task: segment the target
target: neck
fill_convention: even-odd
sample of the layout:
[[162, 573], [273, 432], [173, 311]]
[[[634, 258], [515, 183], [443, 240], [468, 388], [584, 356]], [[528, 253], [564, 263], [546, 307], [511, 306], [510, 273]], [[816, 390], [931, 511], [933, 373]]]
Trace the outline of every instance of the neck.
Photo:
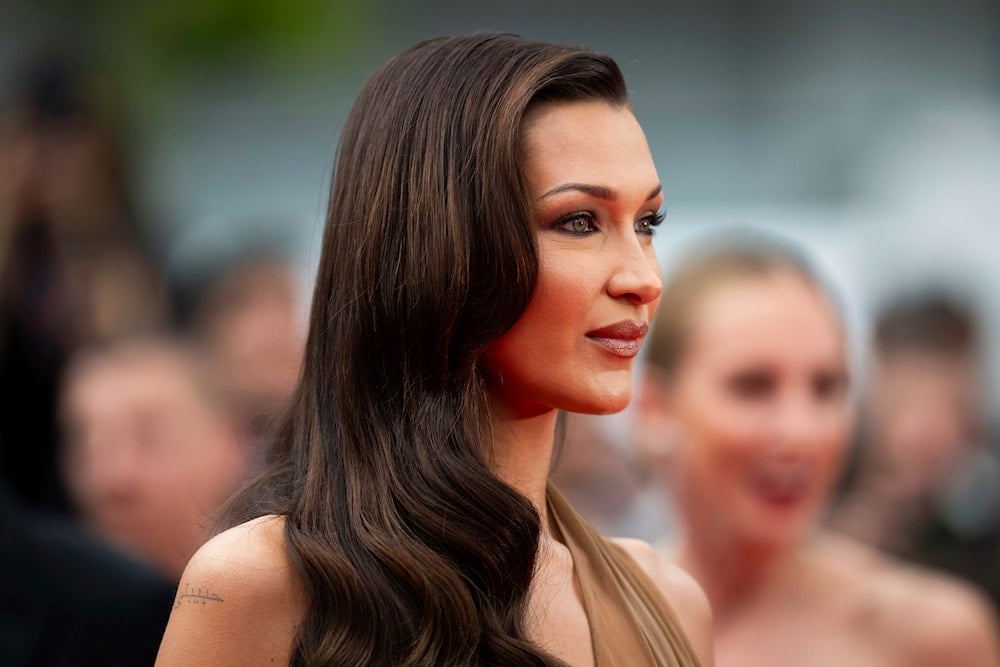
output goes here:
[[529, 499], [535, 507], [541, 519], [541, 529], [544, 536], [549, 536], [547, 516], [546, 489], [554, 445], [557, 411], [551, 410], [529, 416], [518, 416], [497, 406], [498, 416], [494, 424], [494, 470], [498, 477]]

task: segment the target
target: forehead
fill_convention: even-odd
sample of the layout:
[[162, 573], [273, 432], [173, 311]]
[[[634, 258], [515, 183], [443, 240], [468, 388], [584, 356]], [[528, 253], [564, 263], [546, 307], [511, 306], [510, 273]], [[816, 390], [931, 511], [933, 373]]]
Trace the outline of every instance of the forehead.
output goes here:
[[[923, 385], [936, 388], [974, 386], [979, 382], [979, 365], [970, 357], [917, 349], [902, 349], [883, 356], [876, 366], [877, 376], [883, 384], [891, 384], [904, 386]], [[893, 390], [899, 390], [895, 385]]]
[[522, 126], [523, 148], [528, 178], [539, 187], [567, 182], [597, 183], [611, 187], [632, 185], [631, 179], [643, 178], [642, 186], [648, 190], [657, 183], [655, 169], [645, 136], [628, 106], [615, 106], [603, 101], [591, 101], [544, 103], [529, 111]]
[[753, 278], [743, 278], [719, 285], [709, 290], [692, 310], [687, 333], [691, 354], [700, 353], [722, 363], [740, 361], [749, 358], [771, 361], [843, 362], [845, 351], [844, 332], [835, 310], [825, 295], [801, 278], [789, 273], [777, 273]]
[[90, 359], [67, 378], [66, 401], [68, 409], [83, 413], [112, 407], [126, 409], [149, 402], [161, 402], [181, 396], [195, 395], [196, 391], [193, 373], [182, 356], [166, 351], [142, 349]]

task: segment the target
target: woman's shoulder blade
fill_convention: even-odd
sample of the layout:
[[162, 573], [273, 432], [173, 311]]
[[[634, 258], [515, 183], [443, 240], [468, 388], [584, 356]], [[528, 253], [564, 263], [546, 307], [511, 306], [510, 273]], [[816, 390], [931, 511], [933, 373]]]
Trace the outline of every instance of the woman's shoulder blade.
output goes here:
[[265, 516], [236, 526], [212, 538], [196, 552], [183, 573], [157, 661], [157, 665], [227, 665], [264, 663], [273, 658], [276, 664], [287, 664], [297, 624], [305, 609], [305, 595], [300, 581], [285, 546], [283, 516]]

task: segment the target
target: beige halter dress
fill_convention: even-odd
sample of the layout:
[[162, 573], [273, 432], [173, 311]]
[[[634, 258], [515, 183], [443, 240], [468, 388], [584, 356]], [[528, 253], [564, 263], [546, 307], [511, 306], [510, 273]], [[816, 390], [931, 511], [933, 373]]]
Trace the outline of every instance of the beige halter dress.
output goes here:
[[675, 615], [659, 590], [637, 563], [622, 549], [598, 534], [568, 503], [554, 486], [549, 484], [547, 498], [549, 515], [554, 528], [571, 553], [586, 615], [589, 621], [596, 667], [699, 667], [699, 662]]

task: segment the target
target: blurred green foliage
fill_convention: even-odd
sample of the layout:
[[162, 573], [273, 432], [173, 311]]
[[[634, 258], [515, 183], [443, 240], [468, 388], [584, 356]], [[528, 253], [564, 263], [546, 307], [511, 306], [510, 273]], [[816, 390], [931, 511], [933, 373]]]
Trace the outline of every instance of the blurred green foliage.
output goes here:
[[102, 0], [111, 15], [109, 23], [127, 44], [129, 49], [137, 51], [145, 47], [157, 67], [182, 69], [233, 63], [234, 59], [293, 64], [318, 56], [333, 56], [350, 52], [372, 27], [366, 20], [366, 12], [374, 5], [358, 0], [294, 0], [279, 2], [272, 0], [174, 0], [170, 2], [126, 2], [122, 0]]
[[361, 0], [94, 0], [84, 3], [66, 0], [44, 0], [54, 10], [75, 17], [96, 41], [95, 47], [123, 57], [149, 59], [151, 65], [178, 72], [188, 68], [213, 67], [238, 59], [302, 62], [303, 57], [332, 56], [349, 52], [371, 33], [376, 24], [377, 2]]
[[130, 99], [128, 104], [143, 107], [169, 102], [170, 89], [189, 80], [234, 75], [238, 77], [271, 77], [282, 80], [334, 70], [350, 63], [380, 41], [382, 0], [90, 0], [83, 2], [68, 0], [39, 0], [38, 5], [72, 23], [90, 64], [116, 81], [116, 87]]

